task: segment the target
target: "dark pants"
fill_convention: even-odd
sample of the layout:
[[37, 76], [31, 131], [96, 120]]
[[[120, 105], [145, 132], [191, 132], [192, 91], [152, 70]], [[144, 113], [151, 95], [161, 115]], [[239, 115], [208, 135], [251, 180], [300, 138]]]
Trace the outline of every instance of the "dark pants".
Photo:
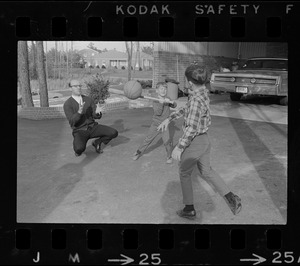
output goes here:
[[191, 176], [194, 169], [196, 166], [199, 170], [200, 174], [202, 178], [215, 187], [221, 196], [223, 196], [230, 192], [230, 190], [227, 185], [219, 175], [212, 168], [210, 164], [210, 154], [211, 146], [209, 138], [207, 133], [197, 136], [193, 139], [191, 143], [184, 151], [181, 156], [181, 160], [179, 164], [179, 172], [180, 178], [183, 197], [183, 204], [188, 205], [194, 204], [193, 197], [193, 190]]
[[158, 134], [162, 134], [162, 137], [163, 141], [167, 154], [167, 158], [171, 158], [172, 151], [173, 149], [172, 142], [170, 138], [170, 135], [169, 128], [162, 132], [157, 130], [158, 125], [161, 123], [153, 121], [149, 129], [146, 137], [139, 147], [138, 150], [142, 153], [145, 151], [156, 137]]
[[85, 151], [87, 142], [89, 139], [96, 138], [95, 143], [97, 144], [101, 143], [108, 144], [112, 139], [117, 137], [118, 135], [118, 131], [113, 128], [103, 125], [97, 124], [92, 127], [86, 130], [79, 130], [75, 132], [73, 132], [73, 138], [74, 136], [73, 145], [74, 151], [78, 154], [80, 154]]

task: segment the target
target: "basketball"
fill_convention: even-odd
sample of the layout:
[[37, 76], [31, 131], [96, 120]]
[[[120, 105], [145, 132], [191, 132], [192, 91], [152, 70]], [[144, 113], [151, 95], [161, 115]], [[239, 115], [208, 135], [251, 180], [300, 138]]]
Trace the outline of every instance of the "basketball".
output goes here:
[[133, 80], [129, 81], [124, 85], [124, 95], [128, 98], [133, 100], [139, 98], [142, 94], [142, 88], [141, 84], [137, 81]]

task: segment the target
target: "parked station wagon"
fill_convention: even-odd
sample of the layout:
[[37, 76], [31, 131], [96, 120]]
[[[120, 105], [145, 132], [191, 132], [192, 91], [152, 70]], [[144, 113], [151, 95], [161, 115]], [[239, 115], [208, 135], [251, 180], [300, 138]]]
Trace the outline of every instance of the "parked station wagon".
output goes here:
[[240, 69], [230, 72], [218, 72], [212, 73], [210, 83], [211, 89], [230, 93], [230, 99], [233, 101], [239, 101], [243, 95], [273, 96], [278, 97], [281, 105], [287, 105], [288, 101], [288, 59], [284, 58], [252, 58], [247, 60], [245, 64]]

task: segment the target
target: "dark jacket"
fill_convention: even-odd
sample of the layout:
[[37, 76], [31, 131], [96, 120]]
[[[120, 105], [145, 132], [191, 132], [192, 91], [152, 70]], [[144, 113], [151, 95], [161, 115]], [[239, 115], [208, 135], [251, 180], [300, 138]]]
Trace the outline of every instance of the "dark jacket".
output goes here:
[[88, 128], [88, 126], [92, 126], [93, 124], [97, 124], [94, 119], [99, 119], [102, 117], [102, 113], [98, 114], [95, 113], [96, 107], [95, 103], [93, 101], [90, 97], [83, 95], [82, 94], [82, 99], [85, 104], [84, 105], [83, 110], [81, 114], [78, 113], [79, 107], [79, 105], [77, 101], [72, 97], [71, 97], [65, 102], [63, 107], [64, 109], [65, 114], [73, 131], [74, 132], [78, 130], [83, 130]]

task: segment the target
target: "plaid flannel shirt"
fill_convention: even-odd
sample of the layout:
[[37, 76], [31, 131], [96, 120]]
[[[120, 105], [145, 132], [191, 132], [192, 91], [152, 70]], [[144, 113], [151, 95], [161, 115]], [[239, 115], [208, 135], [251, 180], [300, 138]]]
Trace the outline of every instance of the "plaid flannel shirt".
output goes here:
[[211, 123], [210, 111], [209, 104], [210, 101], [206, 89], [202, 89], [194, 95], [189, 96], [188, 102], [187, 102], [186, 106], [179, 109], [168, 117], [169, 121], [180, 118], [180, 117], [184, 116], [183, 132], [183, 136], [179, 140], [177, 145], [179, 149], [184, 149], [189, 146], [194, 137], [207, 131]]

